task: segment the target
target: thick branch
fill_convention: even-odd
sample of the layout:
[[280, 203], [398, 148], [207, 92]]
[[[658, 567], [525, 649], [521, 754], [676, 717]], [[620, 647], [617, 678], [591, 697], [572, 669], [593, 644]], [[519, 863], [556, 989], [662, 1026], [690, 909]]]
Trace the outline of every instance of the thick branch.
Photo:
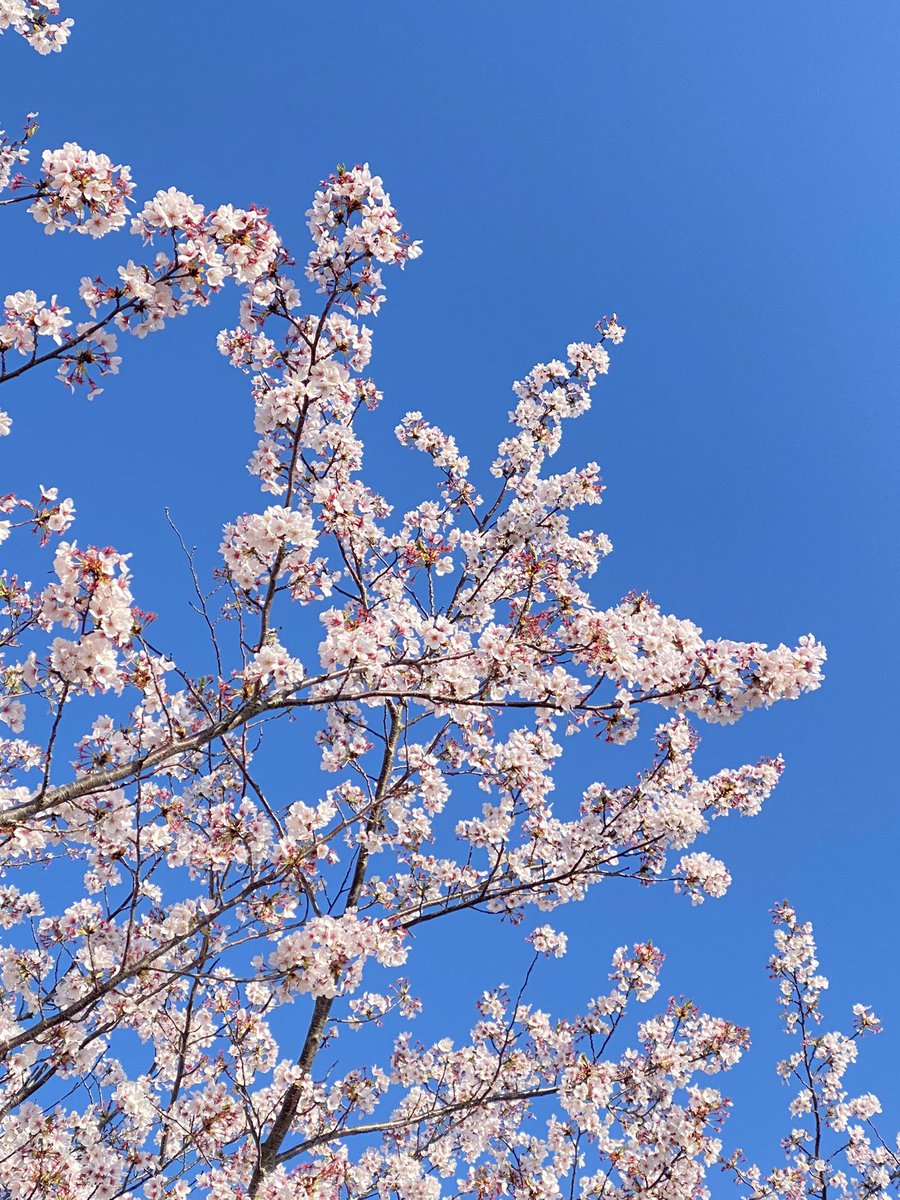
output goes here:
[[[292, 1083], [287, 1089], [267, 1138], [261, 1143], [258, 1159], [249, 1186], [249, 1198], [255, 1197], [264, 1178], [278, 1162], [279, 1153], [296, 1114], [302, 1093], [298, 1083]], [[378, 778], [369, 826], [377, 819], [388, 791], [401, 724], [400, 708], [390, 700], [386, 706], [390, 716], [390, 725], [387, 734], [380, 773]], [[323, 1039], [325, 1029], [335, 998], [319, 996], [316, 1000], [312, 1017], [297, 1065], [303, 1077], [308, 1075]], [[361, 846], [345, 904], [345, 911], [356, 908], [363, 888], [369, 855], [365, 847]]]

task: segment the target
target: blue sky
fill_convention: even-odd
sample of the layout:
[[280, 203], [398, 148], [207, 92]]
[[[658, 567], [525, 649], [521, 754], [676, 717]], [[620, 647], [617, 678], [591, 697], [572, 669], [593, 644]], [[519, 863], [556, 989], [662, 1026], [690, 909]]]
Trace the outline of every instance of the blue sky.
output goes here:
[[[775, 1055], [786, 1050], [764, 965], [771, 947], [767, 908], [786, 895], [817, 929], [833, 1024], [845, 1023], [854, 999], [872, 1004], [888, 1026], [851, 1077], [851, 1086], [880, 1093], [897, 1128], [896, 1079], [900, 1034], [896, 949], [898, 800], [893, 760], [898, 742], [898, 413], [900, 25], [894, 0], [722, 3], [521, 2], [317, 5], [299, 0], [228, 0], [130, 5], [94, 0], [68, 7], [78, 23], [67, 51], [44, 61], [12, 37], [2, 39], [2, 125], [13, 130], [26, 110], [41, 110], [40, 148], [72, 139], [132, 165], [141, 198], [173, 183], [206, 203], [264, 204], [299, 259], [308, 247], [303, 214], [316, 183], [339, 162], [368, 161], [382, 175], [407, 228], [425, 243], [425, 256], [390, 282], [389, 301], [377, 323], [373, 372], [386, 400], [371, 422], [371, 469], [389, 496], [408, 501], [421, 477], [389, 436], [400, 414], [415, 407], [449, 430], [482, 468], [503, 432], [513, 379], [589, 334], [600, 315], [617, 310], [630, 333], [560, 458], [601, 462], [608, 491], [598, 519], [617, 548], [594, 581], [604, 604], [637, 587], [714, 635], [779, 642], [813, 630], [829, 647], [827, 682], [819, 694], [705, 735], [701, 762], [711, 770], [782, 751], [789, 766], [763, 816], [722, 826], [708, 847], [726, 858], [735, 880], [728, 898], [697, 910], [667, 894], [610, 887], [559, 917], [572, 936], [572, 957], [536, 981], [541, 1001], [565, 1013], [598, 990], [610, 951], [623, 941], [651, 937], [668, 951], [664, 988], [753, 1027], [754, 1051], [727, 1088], [743, 1107], [730, 1126], [733, 1138], [777, 1163], [788, 1095], [773, 1077]], [[214, 332], [233, 320], [233, 295], [125, 352], [122, 373], [91, 406], [44, 378], [6, 391], [16, 435], [0, 448], [5, 491], [41, 480], [76, 498], [79, 539], [131, 549], [138, 601], [164, 614], [157, 637], [190, 654], [186, 583], [161, 510], [168, 504], [188, 541], [215, 547], [222, 523], [258, 502], [243, 466], [253, 438], [246, 385], [215, 353]], [[2, 292], [31, 287], [77, 306], [77, 281], [135, 253], [131, 244], [44, 237], [19, 213], [4, 216]], [[571, 748], [594, 775], [624, 783], [639, 757], [584, 742]], [[467, 954], [453, 985], [466, 1003], [481, 990], [485, 956]], [[451, 984], [435, 975], [429, 987], [446, 1000]]]

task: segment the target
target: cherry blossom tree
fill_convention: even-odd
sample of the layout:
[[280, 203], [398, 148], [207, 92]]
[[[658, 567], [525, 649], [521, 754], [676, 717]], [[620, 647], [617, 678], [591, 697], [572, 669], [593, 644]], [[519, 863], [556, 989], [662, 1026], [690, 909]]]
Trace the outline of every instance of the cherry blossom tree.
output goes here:
[[[534, 962], [565, 955], [566, 939], [546, 917], [611, 877], [671, 887], [697, 904], [728, 889], [728, 868], [699, 846], [713, 819], [757, 813], [779, 779], [780, 758], [699, 776], [692, 767], [699, 723], [723, 724], [820, 686], [825, 650], [809, 635], [792, 647], [713, 639], [638, 593], [601, 608], [587, 587], [611, 544], [571, 515], [602, 498], [599, 466], [552, 473], [565, 422], [582, 416], [626, 331], [615, 315], [515, 384], [510, 432], [490, 462], [490, 490], [475, 485], [466, 453], [422, 412], [410, 412], [395, 430], [401, 444], [431, 459], [433, 495], [399, 514], [365, 482], [362, 428], [381, 396], [367, 372], [386, 271], [416, 259], [422, 247], [405, 234], [380, 179], [365, 166], [341, 167], [320, 185], [307, 214], [313, 249], [299, 274], [264, 209], [205, 206], [172, 186], [138, 206], [129, 168], [74, 143], [31, 156], [36, 120], [28, 114], [21, 133], [0, 138], [0, 204], [56, 233], [102, 236], [126, 230], [141, 241], [111, 279], [82, 279], [78, 308], [22, 290], [6, 296], [0, 334], [0, 383], [48, 367], [68, 387], [94, 397], [120, 366], [118, 341], [155, 332], [233, 283], [240, 293], [239, 323], [219, 335], [219, 351], [249, 379], [257, 440], [248, 465], [265, 494], [256, 511], [236, 515], [221, 533], [221, 567], [206, 580], [184, 548], [208, 665], [202, 676], [186, 672], [154, 643], [152, 615], [138, 607], [127, 553], [74, 541], [75, 503], [49, 486], [1, 498], [0, 541], [37, 535], [51, 580], [38, 587], [5, 570], [0, 760], [0, 926], [0, 1198], [395, 1198], [706, 1197], [711, 1169], [723, 1168], [740, 1196], [884, 1197], [898, 1194], [899, 1153], [875, 1131], [876, 1097], [848, 1094], [842, 1081], [862, 1035], [879, 1030], [871, 1010], [856, 1005], [851, 1035], [819, 1032], [822, 989], [811, 929], [780, 903], [772, 968], [793, 1048], [778, 1070], [795, 1088], [783, 1165], [764, 1172], [722, 1141], [728, 1102], [712, 1079], [740, 1059], [748, 1032], [683, 1000], [653, 1007], [664, 955], [650, 942], [617, 949], [606, 986], [581, 1012], [545, 1013], [519, 989], [487, 980], [465, 1039], [417, 1040], [415, 979], [400, 974], [413, 946], [426, 962], [433, 924], [474, 909], [529, 944]], [[616, 746], [636, 738], [642, 716], [656, 726], [648, 765], [627, 788], [596, 782], [554, 802], [554, 775], [568, 736]], [[0, 0], [0, 23], [43, 53], [62, 47], [71, 31], [55, 0]], [[275, 726], [325, 772], [265, 786], [261, 769]]]

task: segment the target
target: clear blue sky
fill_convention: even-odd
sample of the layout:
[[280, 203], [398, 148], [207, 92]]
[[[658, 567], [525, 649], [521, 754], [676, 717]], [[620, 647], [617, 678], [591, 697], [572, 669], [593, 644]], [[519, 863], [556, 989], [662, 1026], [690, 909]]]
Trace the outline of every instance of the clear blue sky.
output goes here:
[[[600, 315], [617, 310], [630, 332], [564, 458], [599, 460], [609, 489], [599, 519], [617, 549], [594, 582], [598, 599], [611, 603], [634, 587], [715, 635], [780, 642], [813, 630], [829, 647], [827, 683], [819, 694], [705, 736], [702, 763], [711, 770], [783, 751], [789, 768], [763, 817], [724, 825], [706, 847], [726, 857], [735, 879], [729, 897], [696, 910], [668, 894], [609, 887], [557, 920], [572, 936], [572, 957], [537, 980], [539, 999], [564, 1014], [599, 990], [604, 963], [617, 943], [650, 936], [668, 951], [663, 988], [752, 1027], [754, 1050], [726, 1087], [742, 1106], [728, 1134], [776, 1165], [788, 1096], [773, 1076], [775, 1055], [786, 1050], [764, 964], [770, 951], [769, 904], [786, 896], [817, 929], [833, 1025], [845, 1024], [853, 1000], [871, 1003], [887, 1025], [848, 1082], [881, 1095], [896, 1130], [900, 1025], [897, 950], [898, 741], [898, 318], [900, 314], [900, 13], [894, 1], [549, 2], [315, 4], [307, 0], [161, 0], [152, 7], [93, 0], [68, 5], [78, 24], [66, 52], [43, 61], [12, 36], [2, 41], [2, 124], [12, 130], [27, 109], [41, 110], [40, 148], [72, 139], [132, 165], [142, 198], [174, 183], [206, 203], [264, 204], [299, 259], [307, 253], [304, 212], [316, 182], [338, 162], [368, 161], [383, 176], [407, 228], [425, 243], [425, 256], [393, 280], [376, 332], [373, 372], [386, 400], [372, 424], [373, 470], [390, 496], [403, 500], [408, 461], [388, 436], [400, 414], [417, 407], [448, 429], [482, 466], [502, 433], [514, 379], [589, 333]], [[245, 383], [214, 352], [214, 331], [233, 320], [233, 294], [125, 352], [122, 374], [91, 407], [45, 378], [6, 390], [16, 434], [1, 450], [5, 490], [41, 480], [76, 498], [79, 539], [131, 549], [138, 601], [164, 614], [156, 638], [190, 654], [184, 578], [161, 510], [168, 503], [189, 541], [215, 546], [222, 522], [259, 502], [242, 468], [253, 438]], [[129, 240], [45, 239], [19, 212], [3, 221], [2, 292], [31, 287], [77, 306], [77, 280], [136, 252]], [[430, 989], [466, 1006], [483, 984], [484, 959], [468, 954], [451, 984], [435, 974]], [[566, 750], [603, 759], [587, 769], [613, 783], [624, 782], [639, 757], [581, 741]], [[41, 457], [21, 458], [50, 429]]]

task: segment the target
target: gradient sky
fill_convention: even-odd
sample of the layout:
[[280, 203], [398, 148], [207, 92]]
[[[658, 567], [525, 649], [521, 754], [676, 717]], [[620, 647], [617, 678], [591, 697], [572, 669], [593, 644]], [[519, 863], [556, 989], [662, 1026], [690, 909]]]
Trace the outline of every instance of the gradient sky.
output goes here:
[[[426, 246], [423, 258], [389, 279], [389, 300], [376, 324], [372, 372], [386, 399], [369, 424], [374, 483], [402, 504], [426, 478], [389, 436], [401, 413], [416, 407], [454, 434], [481, 471], [504, 430], [512, 380], [589, 334], [601, 314], [616, 311], [630, 330], [588, 416], [570, 428], [560, 467], [596, 458], [608, 488], [598, 520], [617, 548], [593, 582], [604, 605], [635, 587], [714, 636], [781, 642], [812, 631], [829, 646], [827, 681], [820, 693], [705, 735], [700, 764], [710, 771], [782, 751], [789, 766], [762, 817], [723, 824], [704, 847], [725, 857], [735, 879], [728, 897], [697, 909], [663, 891], [607, 884], [590, 901], [553, 917], [571, 936], [569, 959], [538, 974], [535, 997], [565, 1015], [602, 988], [609, 955], [618, 943], [651, 937], [668, 952], [662, 988], [752, 1027], [754, 1051], [724, 1084], [739, 1106], [727, 1136], [778, 1166], [788, 1095], [774, 1077], [774, 1059], [786, 1050], [767, 973], [770, 904], [786, 896], [817, 929], [831, 1027], [847, 1027], [851, 1002], [869, 1002], [888, 1026], [847, 1079], [852, 1088], [881, 1094], [886, 1134], [900, 1125], [900, 972], [897, 967], [898, 723], [898, 341], [900, 242], [900, 18], [895, 0], [609, 3], [604, 0], [314, 4], [308, 0], [160, 0], [154, 5], [72, 1], [76, 30], [65, 53], [41, 60], [15, 37], [0, 42], [0, 126], [15, 130], [26, 110], [40, 110], [39, 148], [74, 140], [132, 165], [141, 199], [173, 183], [206, 203], [263, 204], [300, 260], [308, 246], [303, 214], [318, 180], [340, 162], [368, 161], [383, 177], [407, 229]], [[140, 344], [126, 340], [122, 373], [93, 404], [33, 375], [3, 396], [17, 426], [0, 451], [4, 491], [52, 482], [78, 503], [77, 539], [131, 549], [138, 603], [162, 613], [155, 640], [189, 657], [197, 633], [188, 619], [186, 579], [162, 511], [168, 505], [188, 541], [215, 550], [222, 522], [259, 503], [243, 465], [253, 440], [246, 382], [215, 354], [214, 332], [234, 319], [234, 293]], [[47, 239], [16, 209], [4, 216], [2, 293], [28, 287], [77, 307], [77, 281], [137, 252], [130, 239]], [[456, 941], [459, 929], [425, 989], [448, 1019], [492, 982], [494, 942]], [[622, 784], [649, 756], [646, 719], [639, 752], [576, 739], [572, 771]]]

